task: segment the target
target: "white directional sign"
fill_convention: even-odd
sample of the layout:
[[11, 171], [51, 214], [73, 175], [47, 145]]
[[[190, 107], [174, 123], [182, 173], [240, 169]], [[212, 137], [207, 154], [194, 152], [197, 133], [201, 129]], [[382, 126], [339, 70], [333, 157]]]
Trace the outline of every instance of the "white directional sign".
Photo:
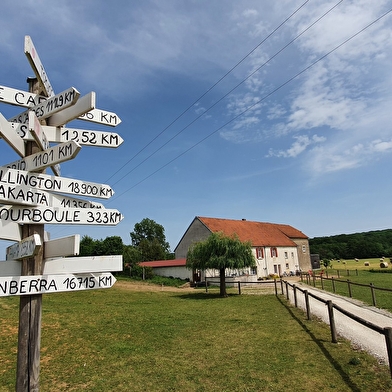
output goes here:
[[6, 249], [6, 260], [18, 260], [31, 257], [37, 254], [42, 245], [41, 239], [38, 234], [33, 234], [32, 236], [25, 238], [21, 241], [11, 246]]
[[[104, 131], [78, 129], [65, 127], [41, 126], [42, 130], [46, 136], [48, 142], [60, 143], [73, 140], [83, 146], [101, 147], [112, 148], [116, 148], [121, 145], [124, 141], [120, 135], [116, 133]], [[15, 132], [22, 138], [27, 141], [36, 140], [25, 124], [12, 122], [9, 123]]]
[[5, 103], [17, 106], [28, 107], [32, 107], [40, 104], [47, 100], [47, 97], [42, 96], [32, 93], [0, 85], [0, 103]]
[[60, 111], [60, 112], [56, 113], [47, 120], [47, 124], [51, 126], [62, 126], [67, 123], [77, 118], [81, 115], [93, 109], [95, 106], [96, 97], [95, 92], [90, 92], [90, 93], [82, 97], [77, 101], [75, 105], [72, 106]]
[[[76, 234], [71, 236], [59, 238], [47, 241], [44, 242], [44, 258], [48, 259], [51, 258], [73, 256], [79, 255], [80, 249], [80, 235]], [[76, 271], [66, 271], [74, 273]], [[82, 271], [85, 272], [93, 272], [91, 271]]]
[[121, 120], [117, 114], [99, 109], [94, 109], [80, 116], [78, 119], [92, 122], [101, 124], [115, 127], [121, 123]]
[[109, 185], [90, 182], [63, 177], [58, 177], [40, 173], [30, 173], [26, 171], [3, 167], [0, 167], [0, 184], [6, 184], [15, 186], [22, 185], [53, 192], [105, 199], [107, 199], [114, 195], [114, 191]]
[[[123, 267], [122, 255], [114, 255], [112, 256], [99, 256], [77, 257], [64, 257], [48, 260], [47, 258], [43, 263], [43, 275], [72, 273], [70, 274], [122, 271]], [[12, 277], [21, 276], [21, 261], [10, 261], [0, 261], [0, 277]]]
[[18, 186], [0, 183], [0, 204], [15, 204], [31, 206], [61, 207], [68, 208], [104, 208], [104, 206], [100, 203], [95, 202], [83, 199], [65, 196], [60, 194], [56, 194], [45, 191], [38, 188], [33, 188], [23, 185], [16, 185]]
[[50, 97], [54, 95], [54, 91], [51, 85], [46, 72], [44, 68], [36, 50], [30, 36], [25, 36], [24, 47], [24, 51], [38, 79], [43, 87], [45, 91], [46, 95]]
[[13, 148], [15, 152], [22, 157], [26, 156], [25, 155], [25, 143], [23, 139], [17, 134], [15, 132], [12, 128], [10, 124], [4, 117], [0, 112], [0, 136]]
[[43, 151], [27, 156], [20, 160], [14, 162], [7, 165], [7, 167], [20, 170], [29, 171], [37, 171], [74, 158], [77, 155], [81, 148], [79, 144], [73, 141], [69, 141], [71, 142], [62, 143]]
[[43, 275], [37, 275], [14, 277], [0, 277], [0, 296], [25, 295], [29, 295], [51, 293], [70, 291], [74, 291], [109, 288], [113, 286], [116, 281], [115, 277], [110, 273], [90, 273], [88, 274]]
[[18, 224], [14, 222], [5, 222], [7, 221], [0, 220], [0, 239], [14, 241], [21, 241], [22, 237], [21, 226]]
[[0, 219], [9, 222], [16, 222], [20, 224], [66, 224], [70, 225], [74, 224], [83, 225], [117, 225], [123, 218], [122, 214], [117, 209], [103, 209], [81, 208], [42, 207], [40, 206], [35, 207], [21, 206], [2, 206], [0, 209]]
[[36, 106], [34, 106], [16, 116], [15, 116], [8, 120], [11, 122], [27, 123], [29, 119], [29, 110], [35, 111], [36, 116], [40, 119], [44, 119], [49, 117], [61, 111], [68, 109], [74, 105], [78, 101], [80, 94], [75, 88], [72, 87], [56, 95], [51, 97]]

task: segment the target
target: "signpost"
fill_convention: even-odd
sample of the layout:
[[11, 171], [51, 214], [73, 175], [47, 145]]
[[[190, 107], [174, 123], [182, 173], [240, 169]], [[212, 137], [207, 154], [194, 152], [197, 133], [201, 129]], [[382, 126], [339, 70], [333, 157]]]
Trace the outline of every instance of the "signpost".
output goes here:
[[95, 289], [109, 288], [113, 286], [116, 281], [115, 277], [110, 273], [102, 272], [100, 273], [79, 274], [41, 275], [35, 275], [15, 277], [0, 277], [0, 296], [25, 295], [32, 295], [70, 291], [75, 291]]
[[79, 144], [73, 141], [63, 143], [59, 144], [44, 151], [29, 155], [22, 159], [14, 162], [7, 165], [7, 167], [26, 171], [38, 171], [62, 162], [73, 159], [77, 155], [81, 148]]
[[[75, 119], [81, 119], [111, 126], [117, 126], [121, 121], [115, 113], [95, 109], [95, 92], [90, 93], [80, 98], [79, 92], [73, 87], [56, 95], [30, 37], [26, 35], [24, 50], [37, 78], [28, 78], [29, 93], [0, 85], [0, 102], [27, 108], [25, 112], [7, 121], [0, 113], [0, 135], [18, 154], [22, 159], [0, 168], [0, 202], [7, 205], [0, 205], [0, 238], [19, 242], [7, 248], [7, 260], [0, 263], [0, 296], [20, 295], [16, 391], [39, 391], [39, 373], [42, 294], [66, 291], [86, 290], [112, 287], [116, 280], [110, 272], [122, 270], [122, 256], [72, 257], [79, 253], [80, 235], [42, 242], [45, 236], [44, 224], [116, 225], [124, 218], [118, 210], [104, 208], [102, 204], [86, 200], [78, 196], [107, 199], [113, 195], [113, 190], [107, 185], [60, 177], [60, 173], [56, 166], [61, 162], [73, 159], [81, 149], [81, 145], [103, 147], [117, 147], [124, 141], [117, 133], [66, 128], [64, 124]], [[40, 173], [50, 165], [58, 177]], [[50, 148], [50, 142], [60, 143]]]
[[28, 258], [36, 255], [42, 245], [40, 236], [37, 234], [33, 234], [32, 236], [25, 238], [21, 241], [11, 246], [6, 249], [6, 260], [20, 260], [24, 258]]
[[10, 145], [19, 156], [24, 157], [25, 155], [25, 143], [23, 139], [17, 134], [15, 132], [12, 128], [8, 121], [4, 118], [4, 117], [0, 112], [0, 134], [3, 139]]
[[42, 190], [58, 193], [72, 194], [73, 195], [107, 199], [114, 195], [114, 190], [108, 185], [62, 177], [51, 176], [51, 175], [40, 173], [31, 173], [23, 170], [19, 170], [5, 167], [0, 167], [0, 184], [6, 184], [14, 186], [23, 185]]

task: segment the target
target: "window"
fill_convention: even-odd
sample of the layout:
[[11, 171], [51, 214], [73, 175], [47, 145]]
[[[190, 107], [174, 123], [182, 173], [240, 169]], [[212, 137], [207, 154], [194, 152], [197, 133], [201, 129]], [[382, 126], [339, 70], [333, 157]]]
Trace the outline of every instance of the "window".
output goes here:
[[276, 257], [278, 256], [277, 249], [276, 247], [271, 247], [270, 249], [271, 253], [271, 257]]
[[303, 253], [306, 253], [306, 246], [304, 245], [302, 245], [302, 249]]
[[288, 252], [284, 252], [284, 256], [286, 260], [288, 257]]
[[257, 247], [256, 250], [256, 258], [259, 259], [265, 258], [264, 257], [264, 249], [260, 247]]
[[251, 274], [253, 275], [257, 275], [257, 267], [251, 267]]

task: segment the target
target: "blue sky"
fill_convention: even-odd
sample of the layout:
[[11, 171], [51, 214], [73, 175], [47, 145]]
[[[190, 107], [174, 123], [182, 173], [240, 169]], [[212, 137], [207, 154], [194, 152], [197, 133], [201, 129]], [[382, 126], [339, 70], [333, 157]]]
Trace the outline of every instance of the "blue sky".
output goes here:
[[[3, 0], [0, 7], [1, 36], [0, 41], [0, 85], [27, 91], [26, 77], [34, 74], [23, 51], [25, 35], [30, 35], [56, 94], [73, 86], [83, 95], [95, 90], [98, 108], [117, 113], [123, 122], [115, 128], [79, 121], [68, 122], [67, 127], [117, 132], [125, 141], [118, 149], [84, 147], [75, 159], [61, 165], [62, 176], [112, 185], [116, 195], [102, 203], [108, 208], [116, 208], [125, 216], [117, 227], [47, 225], [53, 239], [77, 233], [98, 239], [119, 234], [128, 245], [135, 223], [149, 217], [164, 226], [166, 237], [173, 250], [195, 216], [204, 216], [290, 224], [311, 237], [391, 228], [392, 186], [389, 175], [392, 165], [392, 49], [392, 12], [360, 32], [392, 8], [392, 0], [325, 1], [261, 0], [148, 0], [142, 1], [112, 0], [54, 1], [44, 0]], [[19, 157], [0, 139], [1, 166], [14, 161]], [[24, 109], [1, 103], [0, 111], [7, 119]]]

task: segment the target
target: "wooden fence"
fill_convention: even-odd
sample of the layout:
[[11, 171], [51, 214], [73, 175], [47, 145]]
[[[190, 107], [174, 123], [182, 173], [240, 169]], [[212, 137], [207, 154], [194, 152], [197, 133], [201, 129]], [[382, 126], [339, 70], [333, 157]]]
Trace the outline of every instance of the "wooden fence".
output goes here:
[[367, 284], [356, 283], [351, 281], [348, 278], [347, 280], [337, 279], [333, 277], [329, 278], [328, 276], [324, 277], [323, 274], [318, 275], [314, 274], [310, 275], [311, 274], [301, 274], [301, 281], [304, 282], [304, 277], [307, 284], [312, 285], [316, 288], [316, 283], [317, 279], [320, 279], [321, 287], [324, 291], [324, 281], [332, 281], [332, 289], [333, 293], [336, 293], [336, 283], [342, 283], [347, 285], [349, 297], [352, 298], [352, 286], [365, 287], [369, 288], [371, 293], [372, 301], [373, 306], [377, 306], [376, 293], [377, 290], [380, 291], [392, 292], [392, 289], [384, 288], [375, 286], [373, 283]]

